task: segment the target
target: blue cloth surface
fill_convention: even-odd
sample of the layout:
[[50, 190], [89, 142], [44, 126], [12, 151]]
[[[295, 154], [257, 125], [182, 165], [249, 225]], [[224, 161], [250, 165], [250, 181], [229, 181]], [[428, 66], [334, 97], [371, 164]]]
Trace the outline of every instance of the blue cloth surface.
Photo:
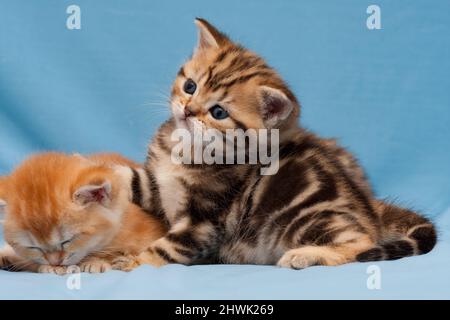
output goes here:
[[[76, 279], [65, 276], [0, 271], [0, 282], [3, 290], [0, 290], [0, 299], [188, 299], [450, 299], [450, 278], [447, 273], [450, 262], [450, 211], [440, 217], [437, 222], [441, 229], [445, 229], [436, 248], [427, 255], [411, 257], [395, 261], [387, 261], [372, 263], [354, 263], [336, 267], [313, 267], [302, 270], [293, 270], [267, 266], [233, 265], [208, 265], [194, 266], [168, 265], [158, 269], [150, 266], [142, 266], [129, 273], [114, 271], [102, 274], [82, 274]], [[373, 265], [380, 277], [379, 287], [373, 287]], [[77, 282], [81, 286], [73, 286]]]
[[[67, 290], [64, 278], [48, 275], [0, 272], [0, 298], [356, 298], [450, 298], [447, 268], [450, 258], [450, 238], [447, 232], [450, 225], [450, 40], [449, 0], [379, 1], [382, 30], [367, 30], [367, 7], [373, 2], [360, 0], [322, 1], [229, 0], [225, 1], [155, 1], [133, 0], [22, 1], [0, 0], [0, 175], [6, 174], [21, 161], [34, 152], [46, 150], [87, 153], [102, 151], [116, 151], [141, 162], [145, 158], [147, 142], [159, 125], [169, 114], [166, 102], [170, 86], [181, 63], [189, 56], [196, 41], [194, 16], [204, 17], [235, 39], [264, 56], [286, 79], [303, 104], [301, 124], [325, 136], [336, 137], [360, 158], [379, 197], [390, 197], [434, 217], [442, 234], [438, 248], [428, 255], [378, 264], [382, 272], [382, 290], [366, 289], [366, 264], [353, 264], [335, 268], [316, 267], [301, 271], [282, 270], [272, 267], [246, 266], [168, 266], [161, 269], [143, 267], [129, 274], [114, 272], [103, 275], [82, 275], [82, 290]], [[81, 30], [66, 29], [67, 7], [76, 3], [81, 9]]]

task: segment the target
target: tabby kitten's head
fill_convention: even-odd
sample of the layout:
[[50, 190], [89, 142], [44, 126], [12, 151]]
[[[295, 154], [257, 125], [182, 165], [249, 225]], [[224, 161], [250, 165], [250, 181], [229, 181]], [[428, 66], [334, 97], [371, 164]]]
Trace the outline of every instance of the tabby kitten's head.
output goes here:
[[12, 246], [17, 254], [26, 260], [40, 264], [61, 265], [69, 265], [76, 264], [88, 254], [101, 248], [112, 239], [120, 228], [121, 217], [128, 203], [126, 192], [116, 187], [120, 183], [108, 166], [96, 163], [77, 155], [72, 156], [55, 153], [48, 153], [35, 156], [27, 160], [21, 165], [9, 176], [0, 179], [0, 197], [3, 201], [3, 210], [6, 211], [4, 229], [5, 240]]
[[198, 44], [191, 59], [181, 68], [173, 85], [171, 101], [172, 111], [178, 128], [192, 129], [195, 125], [205, 129], [217, 129], [223, 132], [227, 129], [241, 128], [246, 129], [277, 128], [283, 131], [296, 126], [299, 113], [299, 105], [294, 95], [276, 72], [266, 64], [262, 58], [232, 41], [203, 19], [195, 19], [199, 32]]

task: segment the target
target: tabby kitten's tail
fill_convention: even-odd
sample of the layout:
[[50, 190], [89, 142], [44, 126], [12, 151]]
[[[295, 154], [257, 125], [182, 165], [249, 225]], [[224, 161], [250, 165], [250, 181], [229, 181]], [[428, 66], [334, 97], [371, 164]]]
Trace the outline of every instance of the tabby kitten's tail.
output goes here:
[[383, 229], [381, 242], [377, 246], [357, 255], [356, 260], [362, 262], [385, 260], [394, 260], [409, 256], [424, 254], [432, 250], [436, 243], [437, 239], [436, 231], [432, 223], [426, 218], [412, 211], [382, 201], [376, 200], [374, 206], [380, 215]]

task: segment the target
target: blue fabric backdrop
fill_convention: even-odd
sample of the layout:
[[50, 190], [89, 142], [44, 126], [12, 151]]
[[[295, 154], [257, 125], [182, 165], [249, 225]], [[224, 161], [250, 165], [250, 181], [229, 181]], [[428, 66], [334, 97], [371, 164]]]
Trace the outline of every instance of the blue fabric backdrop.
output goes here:
[[[450, 207], [450, 105], [450, 2], [446, 0], [389, 1], [379, 0], [374, 2], [381, 7], [382, 30], [368, 30], [366, 26], [366, 8], [375, 1], [356, 0], [329, 1], [277, 1], [273, 0], [181, 1], [56, 0], [26, 1], [0, 0], [0, 174], [5, 174], [26, 157], [35, 152], [45, 150], [75, 151], [85, 153], [101, 151], [116, 151], [140, 161], [144, 159], [147, 142], [162, 121], [169, 116], [165, 104], [172, 80], [182, 62], [189, 56], [196, 41], [196, 31], [192, 20], [197, 16], [204, 17], [225, 31], [234, 39], [263, 55], [287, 80], [303, 105], [302, 124], [323, 135], [337, 137], [359, 157], [380, 197], [389, 196], [436, 217]], [[81, 7], [81, 30], [66, 29], [67, 8], [71, 3]], [[210, 267], [211, 272], [235, 272], [239, 267]], [[394, 263], [407, 269], [407, 261], [426, 261], [421, 257]], [[12, 277], [23, 282], [22, 276], [1, 273], [0, 277]], [[269, 268], [275, 275], [291, 273]], [[167, 268], [177, 277], [176, 266]], [[114, 274], [101, 279], [107, 282]], [[335, 270], [348, 271], [347, 266]], [[103, 297], [99, 289], [97, 297]]]

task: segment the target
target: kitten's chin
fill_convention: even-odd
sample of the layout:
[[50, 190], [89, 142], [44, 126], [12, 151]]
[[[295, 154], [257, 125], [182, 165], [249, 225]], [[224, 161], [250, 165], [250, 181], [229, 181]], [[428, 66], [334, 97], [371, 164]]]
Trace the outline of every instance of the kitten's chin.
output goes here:
[[177, 129], [181, 129], [190, 130], [187, 119], [185, 118], [175, 117], [176, 127]]
[[176, 124], [176, 129], [180, 129], [188, 131], [191, 134], [193, 134], [196, 128], [201, 130], [201, 126], [200, 128], [196, 122], [191, 118], [183, 118], [177, 117], [179, 118], [175, 118]]

